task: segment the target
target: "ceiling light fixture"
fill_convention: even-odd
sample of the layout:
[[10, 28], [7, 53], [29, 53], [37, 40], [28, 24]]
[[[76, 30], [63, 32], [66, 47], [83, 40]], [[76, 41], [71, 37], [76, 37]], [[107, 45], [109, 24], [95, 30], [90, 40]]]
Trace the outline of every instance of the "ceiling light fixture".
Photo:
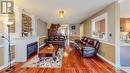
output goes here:
[[64, 11], [62, 10], [61, 9], [58, 13], [60, 18], [63, 18], [64, 16]]
[[118, 0], [118, 3], [122, 3], [124, 1], [122, 0]]

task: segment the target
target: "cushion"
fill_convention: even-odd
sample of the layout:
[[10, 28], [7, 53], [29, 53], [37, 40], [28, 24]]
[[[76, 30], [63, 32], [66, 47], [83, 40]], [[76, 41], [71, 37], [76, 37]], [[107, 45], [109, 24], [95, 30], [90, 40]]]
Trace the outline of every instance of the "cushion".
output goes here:
[[87, 43], [88, 43], [88, 38], [84, 41]]
[[52, 41], [53, 41], [53, 38], [50, 38], [47, 40]]
[[59, 39], [58, 38], [54, 38], [54, 41], [58, 41]]
[[83, 40], [81, 40], [80, 43], [83, 44]]
[[95, 39], [93, 46], [96, 47], [96, 45], [98, 41], [96, 40]]
[[82, 44], [85, 45], [86, 45], [86, 42], [83, 41]]
[[85, 37], [84, 40], [85, 41], [88, 39]]
[[64, 41], [64, 39], [63, 38], [59, 38], [59, 41]]
[[64, 39], [64, 36], [59, 36], [60, 39]]
[[84, 47], [84, 49], [82, 50], [87, 51], [91, 51], [96, 49], [92, 47]]
[[49, 39], [53, 39], [55, 37], [51, 36], [53, 37], [49, 37]]
[[81, 39], [81, 41], [84, 41], [84, 39]]
[[87, 42], [88, 43], [92, 40], [88, 39]]

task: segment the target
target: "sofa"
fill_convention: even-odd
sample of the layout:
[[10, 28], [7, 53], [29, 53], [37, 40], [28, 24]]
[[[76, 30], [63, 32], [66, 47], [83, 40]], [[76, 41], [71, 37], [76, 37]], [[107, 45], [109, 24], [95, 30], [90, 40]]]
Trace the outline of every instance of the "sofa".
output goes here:
[[83, 57], [92, 57], [96, 56], [97, 53], [100, 46], [100, 44], [99, 40], [88, 37], [84, 37], [80, 40], [75, 40], [75, 41], [74, 45], [76, 49], [82, 56]]
[[46, 39], [45, 40], [46, 45], [50, 44], [62, 46], [64, 47], [65, 45], [65, 37], [63, 36], [52, 36], [50, 37], [49, 37]]

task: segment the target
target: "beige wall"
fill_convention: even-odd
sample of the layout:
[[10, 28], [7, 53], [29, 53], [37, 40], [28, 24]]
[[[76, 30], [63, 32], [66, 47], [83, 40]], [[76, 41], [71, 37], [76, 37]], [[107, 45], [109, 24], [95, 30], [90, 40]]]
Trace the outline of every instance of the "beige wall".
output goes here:
[[0, 66], [4, 65], [3, 64], [3, 59], [4, 61], [3, 54], [3, 48], [0, 47]]
[[[80, 24], [70, 24], [69, 27], [69, 32], [70, 36], [80, 36]], [[75, 30], [71, 30], [73, 29], [70, 27], [75, 26]]]
[[116, 6], [115, 2], [105, 8], [99, 12], [95, 14], [91, 17], [87, 19], [84, 23], [84, 35], [92, 36], [91, 35], [91, 20], [97, 17], [98, 16], [99, 16], [105, 13], [108, 13], [108, 34], [110, 34], [111, 32], [112, 36], [112, 37], [107, 36], [110, 38], [108, 38], [108, 42], [113, 43], [115, 43], [115, 22], [116, 24], [115, 20], [116, 16], [115, 17], [115, 12], [116, 8], [115, 10]]
[[73, 41], [78, 40], [80, 39], [80, 36], [70, 36], [69, 39], [71, 42], [75, 42]]
[[91, 24], [91, 19], [90, 18], [88, 19], [83, 23], [84, 25], [84, 36], [92, 37], [91, 36], [91, 29], [92, 31]]
[[[80, 24], [70, 24], [69, 27], [69, 33], [70, 37], [69, 35], [69, 39], [72, 43], [73, 42], [75, 41], [73, 40], [80, 39]], [[75, 26], [75, 30], [71, 30], [73, 29], [70, 27]]]
[[113, 45], [105, 44], [107, 43], [102, 43], [99, 50], [98, 54], [99, 54], [109, 60], [113, 63], [115, 63], [115, 46]]
[[[102, 10], [92, 16], [84, 21], [83, 23], [84, 25], [84, 36], [88, 36], [91, 37], [91, 20], [97, 17], [98, 16], [99, 16], [105, 13], [108, 13], [108, 29], [107, 27], [108, 31], [108, 39], [107, 43], [115, 44], [115, 29], [116, 19], [115, 21], [116, 17], [116, 5], [117, 5], [115, 1], [114, 3], [113, 3], [106, 7]], [[102, 43], [101, 48], [100, 46], [99, 54], [107, 59], [112, 62], [115, 63], [115, 47], [113, 45]], [[109, 34], [112, 34], [112, 37], [109, 36]]]
[[37, 22], [37, 36], [47, 36], [47, 23], [45, 22], [40, 19], [38, 19]]

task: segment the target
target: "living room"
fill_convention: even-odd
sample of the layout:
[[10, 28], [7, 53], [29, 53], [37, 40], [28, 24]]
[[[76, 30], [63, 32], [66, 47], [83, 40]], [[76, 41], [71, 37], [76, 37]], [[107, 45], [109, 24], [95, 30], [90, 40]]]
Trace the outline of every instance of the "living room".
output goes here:
[[[125, 8], [129, 8], [123, 4], [130, 3], [128, 0], [105, 0], [107, 1], [99, 0], [98, 1], [92, 0], [80, 1], [70, 0], [72, 1], [66, 0], [67, 1], [61, 0], [52, 1], [50, 0], [47, 1], [43, 0], [5, 0], [1, 0], [0, 3], [0, 42], [0, 73], [54, 73], [106, 73], [129, 73], [130, 71], [128, 51], [129, 53], [129, 40], [127, 37], [130, 35], [128, 34], [129, 30], [128, 17], [123, 16], [129, 9], [124, 10]], [[129, 12], [128, 14], [125, 16], [128, 16]]]

